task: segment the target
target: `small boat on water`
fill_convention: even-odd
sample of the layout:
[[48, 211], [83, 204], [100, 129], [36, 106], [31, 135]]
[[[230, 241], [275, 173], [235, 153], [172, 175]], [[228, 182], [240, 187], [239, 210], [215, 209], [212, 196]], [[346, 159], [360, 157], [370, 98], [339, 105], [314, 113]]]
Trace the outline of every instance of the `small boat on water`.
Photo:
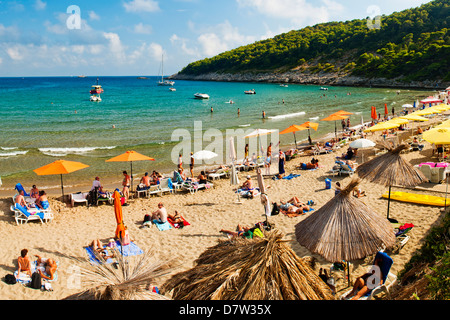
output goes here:
[[207, 94], [203, 93], [198, 93], [194, 94], [194, 97], [197, 99], [208, 99], [211, 97]]
[[164, 80], [164, 56], [162, 56], [161, 67], [161, 80], [160, 80], [157, 82], [158, 86], [172, 86], [176, 83], [174, 81], [166, 80]]
[[280, 84], [280, 87], [288, 87], [288, 85], [286, 84]]
[[173, 91], [171, 92], [176, 91], [176, 89], [172, 87], [168, 89], [170, 90], [168, 91]]
[[93, 95], [90, 97], [90, 101], [95, 102], [101, 102], [102, 100], [100, 96], [101, 95]]
[[99, 85], [99, 80], [97, 77], [97, 83], [91, 87], [90, 94], [100, 94], [104, 92], [104, 91], [101, 85]]
[[245, 94], [256, 94], [256, 93], [255, 89], [250, 90], [244, 91]]
[[321, 87], [320, 90], [328, 91], [327, 90], [329, 89], [325, 87]]

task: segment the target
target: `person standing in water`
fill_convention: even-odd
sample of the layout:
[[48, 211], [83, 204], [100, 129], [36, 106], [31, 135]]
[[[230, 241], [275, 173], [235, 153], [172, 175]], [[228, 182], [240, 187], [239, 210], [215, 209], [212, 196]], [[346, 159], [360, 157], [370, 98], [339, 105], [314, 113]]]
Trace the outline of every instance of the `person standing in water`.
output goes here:
[[262, 118], [265, 119], [265, 111], [262, 111]]

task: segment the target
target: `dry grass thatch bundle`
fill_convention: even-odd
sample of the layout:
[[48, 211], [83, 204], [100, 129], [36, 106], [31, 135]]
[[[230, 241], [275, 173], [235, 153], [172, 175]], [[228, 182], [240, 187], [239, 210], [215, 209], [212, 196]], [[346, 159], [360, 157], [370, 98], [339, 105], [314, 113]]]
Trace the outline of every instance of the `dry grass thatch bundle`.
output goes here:
[[375, 253], [384, 245], [388, 247], [392, 246], [395, 242], [395, 236], [394, 231], [389, 222], [374, 211], [358, 198], [352, 196], [351, 192], [357, 187], [360, 181], [359, 179], [353, 179], [343, 190], [314, 213], [296, 225], [295, 230], [296, 238], [298, 242], [312, 252], [320, 255], [330, 262], [334, 262], [358, 260]]
[[161, 292], [172, 292], [172, 298], [179, 300], [302, 300], [314, 300], [333, 299], [331, 291], [327, 286], [302, 259], [298, 257], [284, 240], [281, 232], [277, 229], [264, 233], [265, 237], [249, 239], [237, 238], [225, 241], [220, 241], [216, 246], [208, 248], [196, 261], [196, 266], [189, 270], [176, 274], [163, 285]]
[[358, 166], [355, 172], [363, 179], [365, 179], [371, 182], [387, 186], [399, 185], [409, 187], [415, 186], [427, 180], [421, 171], [416, 169], [402, 158], [400, 154], [401, 151], [409, 147], [404, 144], [397, 145], [394, 143], [390, 143], [382, 141], [378, 141], [377, 143], [384, 146], [388, 151], [387, 153], [376, 157]]
[[[157, 294], [151, 291], [151, 285], [154, 285], [160, 278], [169, 273], [174, 268], [168, 264], [156, 260], [152, 252], [150, 251], [138, 256], [124, 257], [117, 249], [113, 249], [114, 255], [117, 260], [117, 268], [112, 264], [103, 263], [94, 265], [90, 263], [85, 267], [81, 267], [81, 275], [87, 287], [91, 288], [65, 298], [65, 300], [167, 300], [168, 298], [162, 295]], [[100, 255], [96, 253], [98, 261], [104, 261]], [[83, 264], [86, 265], [85, 260]]]

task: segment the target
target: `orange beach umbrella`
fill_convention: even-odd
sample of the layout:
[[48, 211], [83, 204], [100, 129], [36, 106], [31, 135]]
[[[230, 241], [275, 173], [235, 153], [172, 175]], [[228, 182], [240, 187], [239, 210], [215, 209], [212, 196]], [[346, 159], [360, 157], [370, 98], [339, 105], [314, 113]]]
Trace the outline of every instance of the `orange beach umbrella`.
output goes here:
[[353, 114], [353, 113], [342, 110], [339, 111], [335, 113], [334, 114], [334, 115], [338, 114], [339, 115], [349, 115]]
[[295, 133], [297, 131], [306, 130], [307, 128], [303, 126], [299, 125], [291, 125], [291, 126], [287, 128], [280, 132], [280, 134], [293, 133], [294, 137], [294, 139], [296, 147], [297, 149], [297, 143]]
[[337, 128], [336, 121], [339, 120], [347, 119], [349, 116], [349, 114], [340, 114], [340, 110], [339, 112], [333, 114], [323, 119], [320, 120], [323, 121], [335, 121], [335, 135], [337, 138]]
[[304, 123], [300, 126], [307, 128], [308, 129], [308, 133], [309, 141], [311, 141], [310, 134], [310, 130], [311, 128], [315, 130], [316, 131], [317, 131], [319, 124], [317, 123], [313, 123], [308, 121]]
[[61, 177], [61, 183], [62, 195], [64, 198], [63, 180], [62, 175], [67, 174], [89, 167], [89, 166], [82, 163], [78, 162], [63, 160], [58, 160], [37, 169], [33, 170], [37, 175], [54, 175], [59, 174]]
[[125, 153], [110, 159], [106, 160], [106, 162], [130, 162], [131, 168], [131, 188], [130, 192], [133, 188], [132, 167], [132, 162], [135, 161], [144, 161], [146, 160], [151, 161], [155, 161], [155, 159], [141, 154], [137, 152], [133, 151], [127, 151]]
[[118, 191], [116, 190], [113, 195], [114, 201], [114, 209], [117, 225], [117, 227], [115, 233], [116, 238], [121, 239], [125, 231], [125, 228], [123, 220], [123, 215], [121, 201], [121, 197]]

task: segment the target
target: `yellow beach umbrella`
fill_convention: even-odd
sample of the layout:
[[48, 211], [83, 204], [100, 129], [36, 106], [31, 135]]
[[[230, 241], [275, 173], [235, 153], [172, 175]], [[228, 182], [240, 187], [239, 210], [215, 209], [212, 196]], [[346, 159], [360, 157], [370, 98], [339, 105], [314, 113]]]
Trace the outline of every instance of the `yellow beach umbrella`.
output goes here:
[[441, 145], [450, 144], [450, 128], [434, 128], [423, 133], [423, 139], [430, 143], [433, 143], [437, 145]]
[[419, 110], [412, 113], [410, 114], [413, 115], [420, 115], [418, 116], [428, 115], [436, 113], [440, 113], [435, 110], [431, 108], [427, 108], [425, 109]]
[[372, 132], [386, 130], [396, 128], [400, 126], [401, 125], [397, 123], [393, 123], [383, 122], [375, 125], [364, 130], [364, 132]]
[[430, 120], [426, 118], [419, 115], [411, 114], [408, 115], [399, 117], [399, 118], [408, 120], [413, 121], [428, 121]]
[[440, 124], [435, 127], [436, 128], [450, 128], [450, 119], [448, 120], [447, 120]]
[[391, 124], [389, 123], [398, 124], [400, 125], [409, 123], [409, 120], [405, 119], [404, 119], [397, 117], [398, 118], [394, 118], [386, 122], [384, 123], [386, 124]]
[[89, 166], [79, 162], [63, 160], [58, 160], [37, 169], [33, 170], [36, 174], [41, 175], [54, 175], [59, 174], [61, 177], [61, 183], [62, 195], [64, 199], [64, 196], [63, 180], [62, 175], [67, 174], [89, 167]]

